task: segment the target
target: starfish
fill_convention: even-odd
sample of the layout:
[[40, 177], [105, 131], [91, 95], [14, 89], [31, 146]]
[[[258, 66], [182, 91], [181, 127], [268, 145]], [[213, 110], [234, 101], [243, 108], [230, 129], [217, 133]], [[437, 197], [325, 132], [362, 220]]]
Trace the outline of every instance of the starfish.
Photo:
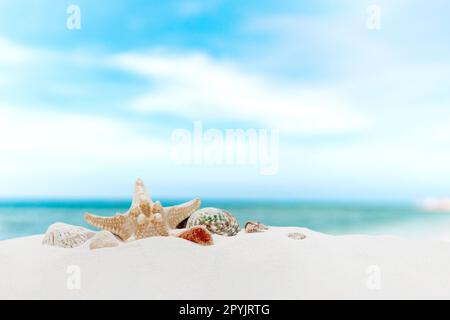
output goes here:
[[155, 236], [169, 236], [169, 229], [175, 229], [179, 224], [190, 216], [193, 212], [199, 208], [201, 202], [200, 199], [194, 199], [188, 202], [178, 205], [169, 207], [163, 207], [159, 201], [153, 202], [148, 194], [143, 181], [139, 178], [135, 184], [133, 199], [130, 209], [125, 213], [119, 213], [111, 217], [104, 217], [98, 216], [88, 213], [85, 214], [85, 220], [90, 224], [94, 226], [111, 232], [125, 241], [131, 238], [140, 239]]

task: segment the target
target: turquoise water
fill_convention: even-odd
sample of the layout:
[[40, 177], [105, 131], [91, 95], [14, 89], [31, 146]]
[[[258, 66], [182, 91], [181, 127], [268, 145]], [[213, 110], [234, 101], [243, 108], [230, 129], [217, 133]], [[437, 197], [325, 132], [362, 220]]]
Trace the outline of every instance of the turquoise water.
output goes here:
[[[290, 201], [257, 201], [203, 200], [202, 207], [210, 206], [224, 208], [236, 216], [241, 224], [248, 220], [258, 220], [268, 225], [281, 226], [300, 226], [331, 234], [351, 234], [355, 233], [376, 234], [388, 234], [414, 237], [418, 236], [443, 234], [450, 233], [450, 215], [441, 213], [428, 213], [407, 205], [388, 205]], [[55, 222], [63, 222], [89, 227], [83, 220], [83, 214], [88, 211], [98, 215], [111, 215], [117, 212], [125, 212], [130, 205], [129, 201], [102, 201], [0, 201], [0, 240], [18, 237], [44, 233], [49, 225]], [[161, 201], [165, 205], [172, 205], [184, 201], [183, 199], [178, 201]]]

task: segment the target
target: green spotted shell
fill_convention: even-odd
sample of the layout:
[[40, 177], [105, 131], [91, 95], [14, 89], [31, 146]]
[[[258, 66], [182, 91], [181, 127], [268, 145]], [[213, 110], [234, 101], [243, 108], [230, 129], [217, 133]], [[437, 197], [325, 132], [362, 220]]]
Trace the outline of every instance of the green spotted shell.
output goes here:
[[238, 221], [228, 212], [222, 209], [214, 208], [204, 208], [194, 212], [188, 219], [186, 227], [189, 228], [196, 226], [201, 225], [205, 226], [210, 232], [221, 235], [228, 236], [234, 236], [240, 231], [240, 227]]

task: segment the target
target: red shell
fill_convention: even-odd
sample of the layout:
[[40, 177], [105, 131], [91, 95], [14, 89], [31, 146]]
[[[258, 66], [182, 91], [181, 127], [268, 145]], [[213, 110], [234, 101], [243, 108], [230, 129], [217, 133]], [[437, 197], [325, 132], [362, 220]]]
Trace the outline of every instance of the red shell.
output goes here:
[[177, 237], [194, 242], [201, 245], [213, 245], [213, 238], [210, 232], [203, 226], [195, 226], [191, 228], [178, 234]]

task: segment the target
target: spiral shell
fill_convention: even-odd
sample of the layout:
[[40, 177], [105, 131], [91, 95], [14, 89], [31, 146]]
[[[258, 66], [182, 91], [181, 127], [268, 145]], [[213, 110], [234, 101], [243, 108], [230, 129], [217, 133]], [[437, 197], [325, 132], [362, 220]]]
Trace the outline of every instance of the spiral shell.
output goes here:
[[188, 219], [186, 227], [191, 228], [195, 226], [203, 225], [211, 232], [219, 235], [232, 236], [236, 235], [240, 231], [240, 227], [238, 221], [228, 212], [222, 209], [214, 208], [204, 208], [194, 212]]

